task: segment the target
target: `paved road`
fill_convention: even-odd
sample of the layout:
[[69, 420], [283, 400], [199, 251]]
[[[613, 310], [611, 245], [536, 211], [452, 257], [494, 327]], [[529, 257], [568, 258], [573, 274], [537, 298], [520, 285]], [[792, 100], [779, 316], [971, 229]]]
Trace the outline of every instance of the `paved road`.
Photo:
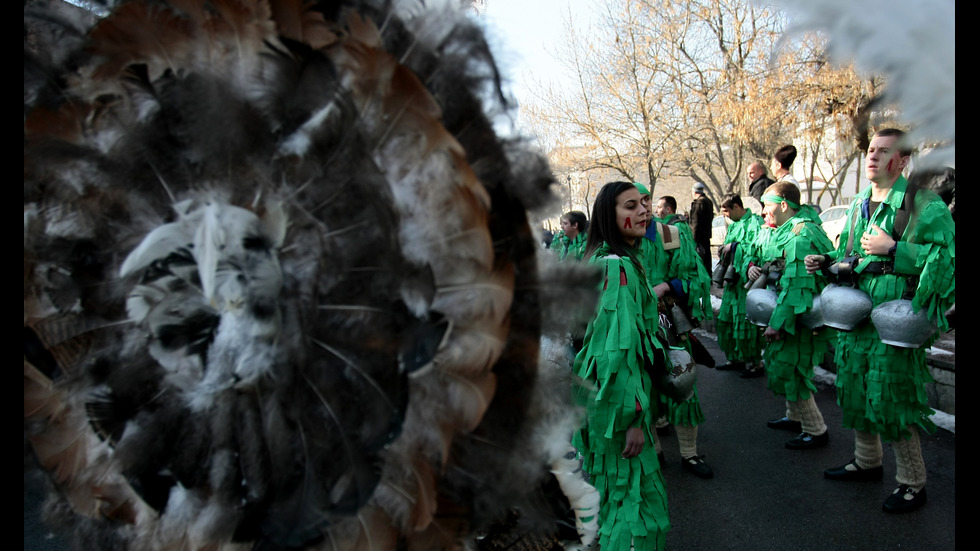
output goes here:
[[[765, 421], [783, 416], [785, 403], [765, 387], [765, 378], [743, 379], [735, 372], [702, 369], [699, 373], [699, 393], [706, 420], [699, 430], [699, 451], [715, 472], [714, 479], [702, 480], [681, 469], [674, 432], [662, 439], [666, 459], [664, 468], [672, 527], [667, 538], [667, 549], [772, 551], [799, 550], [873, 550], [918, 549], [936, 551], [955, 549], [955, 434], [943, 429], [921, 438], [928, 479], [926, 507], [907, 515], [890, 515], [881, 511], [881, 505], [895, 487], [895, 463], [891, 445], [884, 444], [884, 482], [848, 483], [823, 479], [823, 469], [843, 464], [853, 457], [853, 431], [843, 431], [834, 388], [822, 384], [816, 399], [830, 430], [830, 444], [827, 448], [805, 451], [786, 450], [783, 444], [794, 435], [768, 428]], [[725, 360], [712, 333], [698, 330], [701, 339], [720, 365]]]
[[[841, 430], [841, 417], [833, 388], [825, 385], [817, 394], [817, 402], [831, 431], [829, 447], [810, 451], [788, 451], [783, 446], [792, 434], [767, 428], [766, 420], [782, 416], [785, 403], [766, 389], [764, 379], [741, 379], [737, 373], [703, 369], [699, 372], [699, 392], [706, 418], [699, 435], [699, 450], [716, 473], [712, 480], [702, 480], [681, 469], [674, 432], [663, 438], [666, 461], [664, 469], [672, 527], [667, 537], [668, 549], [769, 551], [848, 550], [859, 551], [909, 549], [940, 551], [955, 549], [955, 434], [941, 428], [933, 435], [921, 436], [928, 477], [928, 504], [911, 515], [894, 516], [881, 512], [881, 503], [895, 487], [895, 464], [890, 445], [885, 444], [884, 482], [845, 483], [823, 479], [822, 470], [848, 462], [853, 454], [853, 432]], [[38, 487], [25, 473], [25, 551], [62, 551], [66, 547], [38, 522]], [[725, 360], [712, 333], [698, 330], [701, 340], [720, 364]]]

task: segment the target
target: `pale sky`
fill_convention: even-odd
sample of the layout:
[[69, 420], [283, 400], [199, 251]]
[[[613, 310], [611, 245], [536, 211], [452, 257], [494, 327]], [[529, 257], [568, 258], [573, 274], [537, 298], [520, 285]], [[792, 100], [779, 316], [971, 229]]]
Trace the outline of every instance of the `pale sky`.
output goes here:
[[558, 83], [566, 69], [553, 57], [553, 52], [563, 47], [564, 22], [570, 8], [577, 26], [587, 25], [593, 9], [594, 0], [488, 0], [486, 13], [484, 19], [491, 45], [501, 69], [512, 85], [512, 89], [519, 102], [527, 97], [525, 86], [533, 80], [545, 83]]

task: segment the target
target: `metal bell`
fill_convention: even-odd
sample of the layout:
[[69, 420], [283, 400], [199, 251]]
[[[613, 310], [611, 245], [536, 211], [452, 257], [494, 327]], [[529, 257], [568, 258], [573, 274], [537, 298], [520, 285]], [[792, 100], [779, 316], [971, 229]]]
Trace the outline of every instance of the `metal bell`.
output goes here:
[[830, 284], [821, 292], [821, 308], [824, 322], [827, 326], [846, 331], [851, 331], [867, 318], [872, 311], [873, 305], [871, 298], [864, 292], [855, 288]]
[[800, 318], [801, 323], [806, 327], [812, 330], [817, 329], [825, 325], [822, 312], [820, 295], [818, 295], [813, 297], [813, 304], [810, 310], [801, 315]]
[[669, 389], [667, 393], [670, 398], [677, 402], [682, 402], [690, 399], [694, 392], [694, 386], [697, 379], [696, 364], [691, 356], [685, 349], [679, 348], [670, 348], [668, 353], [672, 366], [666, 376], [667, 380], [666, 388]]
[[694, 326], [683, 310], [676, 303], [671, 309], [671, 316], [676, 334], [678, 335], [682, 335], [694, 329]]
[[904, 348], [918, 348], [925, 344], [928, 340], [938, 329], [937, 325], [927, 317], [925, 309], [921, 309], [918, 313], [914, 312], [910, 300], [900, 299], [886, 302], [879, 305], [871, 312], [871, 319], [883, 343]]
[[759, 288], [748, 291], [746, 298], [746, 316], [750, 322], [758, 326], [767, 327], [772, 314], [775, 308], [778, 296], [773, 290], [766, 288]]

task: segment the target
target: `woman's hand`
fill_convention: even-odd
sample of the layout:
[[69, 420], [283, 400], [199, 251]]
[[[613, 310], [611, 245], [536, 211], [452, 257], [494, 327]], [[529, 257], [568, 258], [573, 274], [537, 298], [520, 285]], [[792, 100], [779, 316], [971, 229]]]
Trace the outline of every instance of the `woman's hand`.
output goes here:
[[626, 445], [623, 450], [622, 457], [627, 458], [631, 458], [640, 454], [644, 446], [645, 438], [641, 427], [632, 427], [627, 430], [626, 437]]

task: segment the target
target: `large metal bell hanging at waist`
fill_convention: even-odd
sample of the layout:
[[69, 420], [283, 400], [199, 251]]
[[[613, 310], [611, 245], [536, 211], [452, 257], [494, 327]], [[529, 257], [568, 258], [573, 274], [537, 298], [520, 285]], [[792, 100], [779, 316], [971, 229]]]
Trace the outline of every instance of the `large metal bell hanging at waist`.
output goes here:
[[904, 348], [920, 348], [938, 329], [937, 325], [927, 317], [925, 309], [921, 309], [918, 313], [913, 312], [911, 300], [899, 299], [883, 303], [873, 309], [871, 315], [872, 323], [874, 324], [883, 343]]
[[746, 316], [750, 322], [758, 326], [764, 327], [768, 326], [770, 319], [775, 308], [778, 296], [774, 291], [767, 288], [751, 289], [746, 296]]
[[670, 348], [668, 353], [672, 366], [667, 375], [666, 386], [670, 389], [667, 393], [670, 398], [677, 402], [682, 402], [690, 399], [693, 395], [695, 383], [697, 379], [696, 364], [690, 354], [684, 349], [680, 349]]
[[820, 295], [813, 296], [812, 308], [800, 316], [800, 320], [803, 325], [811, 330], [815, 330], [825, 325], [823, 317], [822, 307], [822, 303]]
[[829, 284], [821, 294], [821, 309], [824, 325], [846, 331], [851, 331], [870, 315], [873, 305], [871, 298], [865, 292], [852, 287]]

